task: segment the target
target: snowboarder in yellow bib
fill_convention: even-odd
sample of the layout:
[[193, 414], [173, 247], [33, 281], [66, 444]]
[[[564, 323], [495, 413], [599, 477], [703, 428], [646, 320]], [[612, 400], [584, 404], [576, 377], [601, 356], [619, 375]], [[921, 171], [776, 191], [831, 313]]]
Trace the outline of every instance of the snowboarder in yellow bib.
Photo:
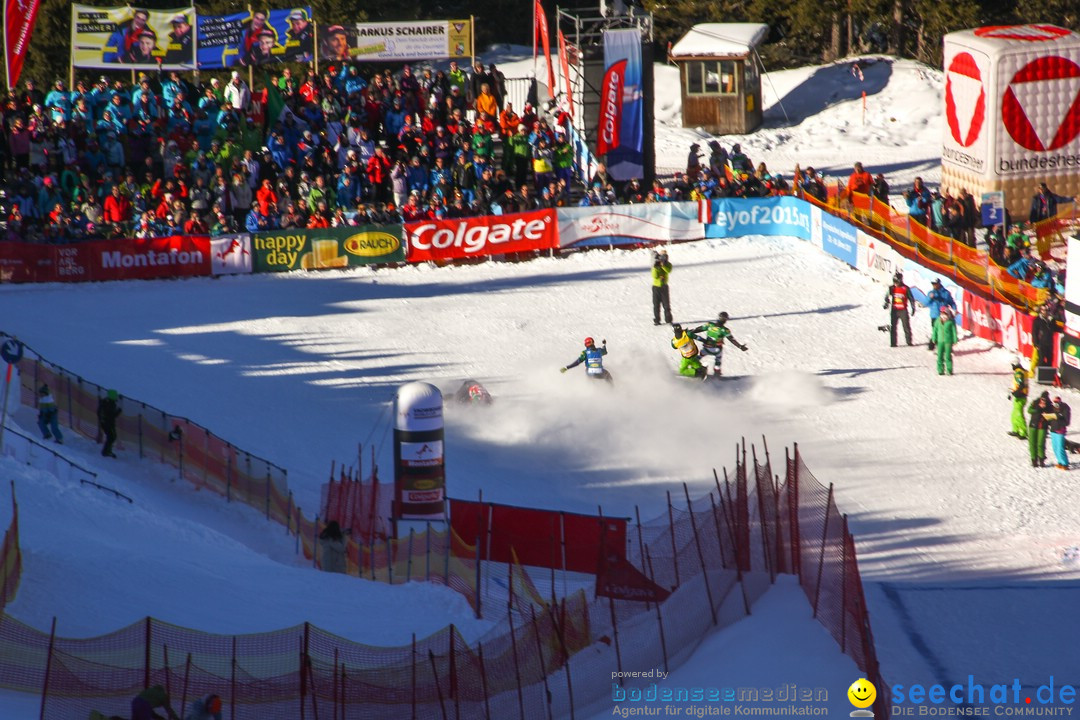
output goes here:
[[701, 340], [690, 333], [685, 332], [680, 324], [673, 324], [674, 337], [671, 341], [672, 347], [680, 352], [682, 357], [679, 369], [679, 374], [686, 377], [697, 378], [703, 378], [707, 377], [707, 371], [700, 362], [699, 351], [695, 340]]
[[748, 350], [748, 346], [740, 343], [726, 326], [729, 316], [728, 312], [724, 311], [719, 313], [717, 320], [713, 323], [707, 323], [691, 330], [691, 334], [705, 333], [702, 339], [704, 354], [713, 356], [714, 360], [713, 367], [713, 374], [717, 376], [723, 375], [721, 368], [723, 347], [725, 339], [730, 340], [733, 345], [744, 352]]

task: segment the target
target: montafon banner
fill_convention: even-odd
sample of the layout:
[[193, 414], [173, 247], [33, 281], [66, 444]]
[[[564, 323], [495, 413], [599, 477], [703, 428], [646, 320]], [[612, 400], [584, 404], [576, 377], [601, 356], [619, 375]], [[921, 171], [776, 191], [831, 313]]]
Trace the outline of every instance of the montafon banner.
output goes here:
[[104, 69], [115, 68], [180, 70], [193, 69], [195, 61], [194, 27], [196, 14], [193, 6], [168, 10], [150, 10], [138, 7], [96, 7], [72, 4], [71, 33], [72, 62], [75, 67]]

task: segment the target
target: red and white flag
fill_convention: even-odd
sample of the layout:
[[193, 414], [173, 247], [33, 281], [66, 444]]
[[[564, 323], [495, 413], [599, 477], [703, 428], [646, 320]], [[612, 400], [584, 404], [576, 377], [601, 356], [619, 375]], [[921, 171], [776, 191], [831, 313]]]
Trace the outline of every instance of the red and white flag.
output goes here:
[[623, 95], [627, 61], [623, 59], [613, 64], [606, 72], [602, 81], [600, 97], [600, 107], [596, 155], [604, 155], [610, 151], [620, 147], [620, 134], [622, 119]]
[[566, 98], [568, 112], [572, 117], [574, 114], [573, 93], [572, 88], [566, 39], [560, 28], [557, 32], [558, 36], [560, 68], [563, 76], [563, 87]]
[[538, 33], [542, 47], [547, 71], [548, 80], [547, 82], [549, 98], [554, 96], [554, 86], [555, 80], [553, 67], [551, 62], [550, 43], [548, 26], [546, 17], [540, 0], [535, 0], [535, 20], [536, 26], [534, 30], [534, 61], [536, 54], [536, 36]]
[[12, 89], [17, 83], [20, 75], [40, 4], [40, 0], [4, 0], [5, 63], [7, 88]]

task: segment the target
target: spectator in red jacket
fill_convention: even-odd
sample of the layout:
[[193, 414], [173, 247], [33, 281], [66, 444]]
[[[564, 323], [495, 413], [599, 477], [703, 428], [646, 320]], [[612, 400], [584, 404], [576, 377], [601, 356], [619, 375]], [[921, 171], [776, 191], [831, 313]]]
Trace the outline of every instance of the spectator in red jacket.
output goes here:
[[128, 198], [121, 194], [119, 186], [113, 186], [111, 193], [105, 200], [103, 208], [103, 219], [104, 223], [121, 224], [127, 223], [131, 219], [132, 213], [132, 207]]

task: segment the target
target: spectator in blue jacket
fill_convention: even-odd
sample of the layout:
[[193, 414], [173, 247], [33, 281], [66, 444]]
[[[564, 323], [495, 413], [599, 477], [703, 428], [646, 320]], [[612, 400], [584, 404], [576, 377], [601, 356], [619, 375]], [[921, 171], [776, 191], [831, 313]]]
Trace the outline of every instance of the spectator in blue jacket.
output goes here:
[[1027, 281], [1029, 274], [1033, 269], [1034, 261], [1031, 256], [1031, 252], [1029, 248], [1022, 248], [1020, 258], [1008, 266], [1007, 271], [1010, 275], [1022, 281]]
[[931, 194], [924, 184], [921, 177], [917, 177], [914, 182], [913, 189], [905, 193], [905, 198], [907, 202], [909, 217], [924, 225], [928, 225], [928, 212], [931, 206], [932, 200]]
[[[957, 307], [954, 299], [949, 290], [944, 288], [940, 279], [936, 278], [932, 281], [932, 289], [927, 295], [927, 300], [926, 305], [928, 308], [931, 321], [931, 330], [933, 330], [933, 324], [939, 316], [943, 308], [950, 308], [954, 315], [957, 310]], [[931, 333], [931, 338], [928, 344], [928, 350], [935, 350], [935, 343], [933, 339], [933, 333]]]

